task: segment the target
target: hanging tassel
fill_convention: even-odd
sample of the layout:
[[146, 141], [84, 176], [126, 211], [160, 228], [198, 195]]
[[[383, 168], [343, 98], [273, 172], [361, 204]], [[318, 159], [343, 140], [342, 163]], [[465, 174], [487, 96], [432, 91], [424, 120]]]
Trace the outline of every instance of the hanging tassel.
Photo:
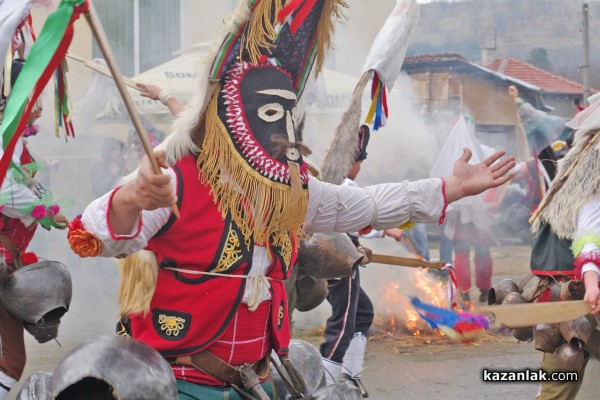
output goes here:
[[4, 148], [4, 152], [0, 160], [0, 183], [4, 180], [17, 144], [25, 129], [27, 120], [39, 96], [56, 69], [64, 58], [73, 37], [73, 24], [80, 15], [88, 9], [88, 4], [86, 0], [63, 0], [56, 11], [50, 14], [38, 39], [33, 46], [5, 109], [3, 122], [0, 126], [0, 134]]
[[297, 204], [302, 197], [303, 191], [300, 172], [300, 167], [298, 163], [290, 161], [288, 161], [289, 172], [291, 188], [291, 201], [292, 205]]
[[64, 132], [65, 140], [70, 136], [74, 138], [74, 131], [69, 108], [68, 87], [66, 77], [66, 73], [68, 70], [67, 65], [65, 60], [63, 60], [55, 73], [55, 132], [57, 137], [60, 137], [60, 131]]
[[381, 81], [377, 72], [374, 72], [371, 94], [371, 98], [372, 102], [366, 118], [366, 123], [372, 124], [375, 131], [387, 124], [388, 110], [386, 90], [385, 86]]
[[258, 0], [252, 5], [250, 17], [246, 24], [242, 38], [242, 47], [247, 51], [252, 63], [256, 64], [265, 52], [269, 53], [273, 47], [277, 32], [274, 25], [275, 21], [273, 8], [276, 16], [282, 8], [282, 0]]

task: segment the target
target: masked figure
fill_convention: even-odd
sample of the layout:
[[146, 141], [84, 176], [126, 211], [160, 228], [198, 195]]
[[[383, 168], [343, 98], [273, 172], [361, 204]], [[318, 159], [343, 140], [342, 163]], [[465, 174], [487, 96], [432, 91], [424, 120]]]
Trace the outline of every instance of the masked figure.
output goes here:
[[[339, 0], [294, 1], [256, 0], [242, 1], [213, 64], [206, 66], [197, 98], [157, 152], [165, 172], [160, 177], [152, 172], [145, 158], [136, 177], [91, 203], [81, 217], [70, 224], [69, 240], [72, 248], [81, 256], [123, 257], [120, 297], [122, 319], [119, 330], [157, 349], [172, 365], [181, 399], [273, 397], [274, 389], [268, 379], [271, 349], [279, 357], [288, 390], [300, 397], [308, 388], [289, 360], [290, 325], [284, 283], [296, 258], [299, 237], [303, 232], [358, 231], [371, 224], [377, 230], [398, 226], [408, 221], [439, 222], [448, 202], [504, 182], [499, 176], [512, 167], [510, 158], [491, 167], [467, 165], [468, 155], [458, 162], [465, 173], [447, 180], [431, 179], [410, 183], [387, 184], [361, 189], [328, 184], [312, 178], [302, 157], [307, 151], [300, 141], [301, 96], [314, 64], [320, 70], [336, 17], [344, 3]], [[176, 203], [180, 218], [172, 211]], [[474, 188], [465, 193], [460, 187]]]

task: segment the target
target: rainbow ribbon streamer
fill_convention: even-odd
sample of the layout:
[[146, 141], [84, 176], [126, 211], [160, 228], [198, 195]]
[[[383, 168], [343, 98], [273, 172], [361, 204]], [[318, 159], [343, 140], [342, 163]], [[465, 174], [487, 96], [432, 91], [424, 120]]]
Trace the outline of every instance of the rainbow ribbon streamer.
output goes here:
[[375, 70], [373, 77], [371, 93], [371, 100], [372, 102], [366, 118], [366, 124], [373, 124], [373, 129], [376, 131], [387, 124], [388, 114], [388, 110], [386, 88], [380, 79], [378, 74]]
[[411, 297], [411, 304], [414, 306], [421, 318], [427, 322], [431, 328], [440, 330], [451, 339], [465, 343], [470, 343], [481, 337], [490, 327], [489, 320], [484, 316], [479, 314], [464, 312], [457, 312], [450, 310], [423, 303], [416, 297]]

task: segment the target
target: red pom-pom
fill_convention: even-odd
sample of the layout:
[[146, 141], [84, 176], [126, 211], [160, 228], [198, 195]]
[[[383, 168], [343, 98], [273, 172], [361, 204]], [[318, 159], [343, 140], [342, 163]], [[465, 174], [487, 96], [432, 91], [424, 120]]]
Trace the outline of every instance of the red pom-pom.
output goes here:
[[32, 264], [37, 263], [39, 260], [36, 254], [32, 252], [27, 252], [22, 254], [21, 255], [21, 261], [24, 266]]
[[82, 230], [84, 229], [83, 226], [80, 215], [77, 215], [68, 225], [68, 227], [69, 231]]

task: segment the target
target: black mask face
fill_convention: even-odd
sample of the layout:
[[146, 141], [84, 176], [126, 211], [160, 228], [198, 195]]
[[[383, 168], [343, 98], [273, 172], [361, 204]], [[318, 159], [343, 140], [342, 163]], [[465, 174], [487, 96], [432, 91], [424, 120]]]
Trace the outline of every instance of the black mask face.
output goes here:
[[218, 115], [225, 125], [237, 150], [252, 167], [271, 180], [288, 183], [289, 175], [287, 163], [291, 161], [303, 165], [303, 182], [308, 173], [298, 148], [297, 137], [294, 126], [294, 115], [296, 103], [296, 96], [290, 76], [281, 69], [267, 64], [256, 66], [247, 64], [230, 69], [218, 99]]

